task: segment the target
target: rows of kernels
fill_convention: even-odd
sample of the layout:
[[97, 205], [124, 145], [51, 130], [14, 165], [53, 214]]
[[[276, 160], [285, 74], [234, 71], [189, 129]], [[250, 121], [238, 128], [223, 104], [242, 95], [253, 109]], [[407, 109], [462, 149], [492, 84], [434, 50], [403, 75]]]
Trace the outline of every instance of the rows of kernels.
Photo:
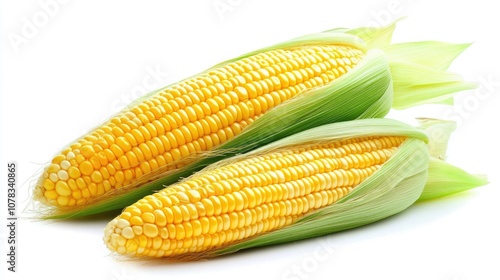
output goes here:
[[[111, 242], [109, 245], [118, 248], [117, 252], [123, 254], [136, 251], [138, 255], [154, 257], [160, 257], [183, 254], [191, 252], [198, 252], [208, 250], [227, 240], [240, 239], [244, 239], [254, 235], [259, 232], [266, 232], [281, 228], [292, 223], [298, 217], [294, 216], [288, 216], [286, 217], [273, 217], [247, 226], [214, 233], [209, 233], [193, 237], [185, 238], [180, 240], [176, 239], [167, 239], [168, 234], [168, 230], [163, 231], [163, 235], [159, 235], [152, 239], [142, 236], [138, 238], [138, 243], [134, 240], [125, 238], [121, 235], [117, 233], [109, 233]], [[111, 225], [118, 228], [115, 219]], [[127, 233], [129, 227], [123, 228]], [[215, 224], [217, 221], [212, 219], [211, 222]], [[108, 225], [107, 231], [109, 232], [110, 228]]]
[[269, 51], [233, 62], [179, 83], [162, 91], [115, 117], [88, 135], [77, 141], [54, 158], [51, 165], [46, 169], [39, 184], [40, 192], [48, 203], [61, 206], [83, 205], [111, 190], [129, 186], [139, 180], [143, 180], [153, 173], [179, 167], [178, 161], [196, 152], [210, 150], [238, 134], [251, 122], [265, 112], [307, 89], [328, 83], [350, 70], [363, 56], [362, 51], [346, 46], [310, 46], [293, 49]]
[[[329, 144], [292, 148], [238, 161], [232, 164], [196, 175], [185, 181], [146, 197], [124, 210], [121, 215], [108, 225], [104, 239], [111, 250], [124, 254], [152, 256], [172, 256], [187, 252], [197, 252], [211, 249], [291, 224], [294, 220], [316, 209], [332, 204], [350, 192], [353, 188], [372, 174], [392, 155], [400, 144], [404, 141], [403, 137], [360, 138], [357, 142], [351, 140]], [[280, 217], [284, 222], [278, 226], [263, 226], [268, 222], [274, 221]], [[248, 236], [234, 233], [243, 229], [250, 232]], [[224, 237], [213, 241], [214, 236], [224, 235]], [[204, 238], [211, 238], [209, 243]]]
[[[255, 117], [230, 126], [216, 133], [212, 133], [196, 140], [162, 154], [154, 153], [154, 159], [149, 152], [153, 149], [164, 146], [156, 145], [148, 151], [148, 146], [142, 144], [125, 154], [134, 164], [131, 168], [124, 169], [128, 164], [123, 155], [104, 166], [100, 166], [93, 158], [77, 157], [78, 161], [72, 160], [74, 153], [78, 153], [78, 149], [68, 152], [65, 159], [60, 164], [56, 164], [60, 158], [52, 161], [43, 174], [40, 184], [43, 189], [45, 197], [50, 204], [64, 206], [83, 205], [93, 198], [102, 195], [113, 188], [119, 188], [130, 184], [139, 179], [140, 175], [154, 172], [172, 170], [185, 164], [180, 159], [196, 152], [209, 150], [213, 147], [222, 143], [221, 139], [226, 139], [228, 134], [232, 137], [253, 121]], [[156, 138], [153, 142], [161, 141]], [[98, 154], [104, 156], [105, 152]]]

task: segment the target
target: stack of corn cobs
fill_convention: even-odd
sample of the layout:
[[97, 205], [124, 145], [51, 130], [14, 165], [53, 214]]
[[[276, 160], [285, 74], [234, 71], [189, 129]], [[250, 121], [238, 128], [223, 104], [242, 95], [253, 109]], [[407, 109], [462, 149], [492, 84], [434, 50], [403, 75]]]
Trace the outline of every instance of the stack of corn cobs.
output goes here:
[[34, 187], [34, 197], [44, 218], [66, 219], [122, 210], [104, 229], [104, 242], [111, 251], [133, 257], [142, 256], [177, 259], [208, 258], [248, 248], [288, 242], [319, 236], [372, 223], [400, 212], [416, 202], [452, 194], [486, 184], [485, 177], [470, 174], [444, 161], [447, 139], [456, 124], [448, 121], [421, 119], [418, 128], [384, 117], [391, 108], [401, 109], [427, 103], [450, 103], [455, 92], [474, 88], [457, 75], [446, 71], [450, 64], [468, 45], [429, 41], [397, 44], [390, 44], [393, 25], [381, 28], [336, 29], [305, 36], [252, 52], [219, 64], [195, 76], [156, 91], [135, 101], [124, 110], [69, 145], [53, 158]]

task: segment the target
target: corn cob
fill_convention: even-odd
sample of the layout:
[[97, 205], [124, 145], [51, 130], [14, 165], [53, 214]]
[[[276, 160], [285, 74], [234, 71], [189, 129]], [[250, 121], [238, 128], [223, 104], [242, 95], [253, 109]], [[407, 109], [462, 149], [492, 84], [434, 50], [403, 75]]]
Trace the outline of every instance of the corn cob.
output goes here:
[[113, 118], [95, 131], [72, 144], [56, 156], [43, 174], [42, 191], [47, 202], [60, 206], [84, 205], [94, 198], [113, 190], [132, 184], [140, 178], [155, 172], [163, 166], [167, 166], [166, 170], [178, 168], [183, 163], [175, 164], [179, 160], [201, 151], [206, 151], [225, 142], [241, 132], [247, 125], [270, 109], [307, 90], [330, 82], [348, 72], [363, 56], [363, 51], [352, 47], [351, 46], [309, 46], [285, 50], [268, 51], [228, 64], [168, 88], [135, 106], [129, 111]]
[[[388, 45], [394, 25], [380, 29], [335, 30], [306, 36], [253, 52], [220, 64], [198, 75], [154, 92], [132, 103], [129, 107], [68, 146], [55, 156], [44, 170], [35, 187], [35, 199], [51, 206], [55, 217], [82, 216], [121, 208], [166, 184], [171, 184], [181, 177], [185, 177], [209, 164], [238, 153], [242, 153], [303, 130], [332, 122], [384, 116], [392, 106], [402, 108], [427, 102], [440, 101], [449, 97], [453, 92], [472, 87], [459, 78], [444, 71], [448, 65], [466, 46], [437, 43], [415, 43], [407, 45]], [[414, 48], [423, 49], [424, 54], [414, 57]], [[387, 46], [387, 52], [372, 48]], [[409, 70], [415, 73], [411, 78], [404, 74]], [[431, 61], [426, 58], [433, 55], [440, 58]], [[414, 94], [416, 90], [424, 91], [423, 95]], [[431, 83], [425, 79], [433, 76]], [[391, 75], [400, 78], [393, 81]]]
[[[327, 231], [331, 232], [369, 222], [397, 213], [407, 207], [419, 197], [426, 181], [429, 158], [425, 134], [395, 121], [383, 119], [357, 121], [323, 126], [287, 138], [237, 159], [222, 162], [189, 178], [142, 199], [127, 208], [106, 227], [104, 240], [109, 249], [120, 254], [135, 256], [184, 258], [208, 257], [256, 245], [254, 238], [276, 242], [277, 238], [266, 239], [267, 234], [294, 227], [293, 233], [285, 236], [306, 234], [317, 229], [319, 233], [325, 225], [299, 225], [325, 211], [334, 213], [321, 218], [330, 221], [339, 219], [342, 223], [332, 227], [326, 224]], [[363, 211], [362, 218], [341, 216], [348, 198]], [[376, 200], [382, 195], [391, 197], [389, 206], [379, 205]], [[485, 180], [469, 177], [469, 187], [483, 184]], [[372, 198], [374, 210], [367, 211], [368, 204], [360, 207], [359, 202], [365, 203]], [[390, 196], [393, 190], [403, 190], [399, 198]], [[374, 189], [370, 196], [362, 192], [370, 188]], [[341, 206], [336, 211], [332, 209], [338, 202]], [[455, 192], [448, 189], [443, 195]], [[387, 206], [383, 213], [376, 212]]]

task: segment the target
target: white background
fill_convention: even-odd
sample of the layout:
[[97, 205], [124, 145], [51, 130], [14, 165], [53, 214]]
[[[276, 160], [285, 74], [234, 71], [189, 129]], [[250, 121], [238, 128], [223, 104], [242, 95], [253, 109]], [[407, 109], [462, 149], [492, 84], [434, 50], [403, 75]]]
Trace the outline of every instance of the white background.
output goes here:
[[[499, 14], [492, 1], [411, 1], [389, 0], [365, 1], [257, 1], [237, 0], [175, 1], [69, 1], [52, 6], [49, 17], [43, 7], [49, 0], [34, 1], [1, 1], [0, 88], [1, 92], [0, 199], [0, 279], [91, 279], [124, 280], [149, 279], [313, 279], [422, 279], [431, 280], [500, 279], [500, 251], [498, 163], [500, 156], [498, 130], [500, 81], [498, 39]], [[478, 90], [459, 93], [454, 106], [424, 106], [390, 115], [411, 122], [417, 116], [450, 118], [460, 122], [450, 144], [449, 161], [474, 173], [488, 173], [491, 184], [468, 193], [414, 206], [399, 215], [372, 225], [312, 240], [242, 252], [213, 260], [188, 263], [151, 262], [120, 260], [110, 255], [102, 241], [103, 227], [112, 217], [66, 222], [42, 222], [23, 218], [18, 221], [18, 273], [7, 272], [6, 258], [6, 166], [8, 161], [16, 161], [18, 165], [19, 216], [27, 216], [21, 211], [28, 203], [31, 176], [62, 147], [114, 113], [142, 92], [174, 82], [237, 55], [294, 37], [337, 27], [356, 27], [366, 25], [382, 25], [402, 16], [408, 17], [398, 25], [393, 41], [430, 40], [474, 43], [450, 68], [467, 79], [479, 83]], [[35, 29], [27, 27], [31, 22]]]

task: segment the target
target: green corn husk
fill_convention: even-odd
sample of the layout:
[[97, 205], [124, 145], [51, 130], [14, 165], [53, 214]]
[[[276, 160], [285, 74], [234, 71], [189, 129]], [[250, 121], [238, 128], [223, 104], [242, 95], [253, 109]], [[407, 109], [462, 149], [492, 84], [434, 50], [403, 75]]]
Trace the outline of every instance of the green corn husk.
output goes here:
[[[86, 216], [120, 209], [155, 191], [186, 177], [212, 163], [238, 154], [247, 152], [277, 140], [305, 130], [330, 123], [359, 119], [384, 117], [391, 108], [404, 108], [431, 102], [448, 102], [454, 92], [473, 88], [475, 85], [463, 81], [459, 76], [445, 71], [447, 67], [459, 53], [468, 46], [433, 42], [422, 42], [390, 45], [390, 39], [396, 24], [381, 28], [338, 29], [301, 37], [249, 53], [215, 66], [216, 67], [264, 51], [281, 48], [291, 48], [299, 46], [315, 44], [339, 44], [355, 46], [367, 50], [366, 56], [352, 69], [347, 74], [324, 86], [312, 89], [270, 110], [242, 131], [242, 133], [211, 151], [196, 156], [193, 162], [179, 169], [155, 174], [130, 186], [105, 195], [94, 202], [81, 207], [65, 208], [51, 208], [44, 213], [45, 218], [70, 218]], [[130, 106], [137, 104], [162, 90], [161, 88], [133, 102]], [[433, 56], [440, 59], [428, 59]]]
[[[450, 122], [433, 120], [431, 124], [427, 123], [421, 128], [415, 128], [395, 120], [387, 119], [364, 119], [325, 125], [304, 131], [277, 141], [243, 155], [220, 161], [185, 180], [189, 181], [205, 171], [213, 171], [239, 161], [285, 149], [313, 143], [326, 143], [354, 138], [377, 136], [403, 136], [408, 137], [390, 158], [374, 173], [358, 185], [347, 195], [335, 203], [307, 214], [292, 224], [283, 228], [202, 252], [171, 256], [172, 259], [189, 260], [214, 257], [244, 249], [290, 242], [315, 237], [369, 224], [401, 212], [417, 201], [419, 201], [452, 194], [486, 184], [484, 176], [471, 175], [460, 169], [433, 157], [435, 155], [443, 155], [447, 145], [440, 145], [440, 149], [430, 150], [436, 138], [426, 135], [430, 131], [440, 130], [447, 140], [454, 124]], [[109, 238], [109, 229], [113, 224], [113, 220], [108, 226], [105, 234]]]
[[431, 156], [429, 162], [429, 173], [425, 188], [417, 201], [424, 201], [442, 197], [453, 194], [465, 191], [488, 183], [487, 179], [485, 175], [472, 175], [463, 170], [444, 161], [446, 154], [447, 145], [451, 134], [456, 129], [456, 123], [451, 121], [446, 121], [434, 119], [418, 119], [421, 129], [424, 129], [430, 140], [428, 144], [428, 149]]

